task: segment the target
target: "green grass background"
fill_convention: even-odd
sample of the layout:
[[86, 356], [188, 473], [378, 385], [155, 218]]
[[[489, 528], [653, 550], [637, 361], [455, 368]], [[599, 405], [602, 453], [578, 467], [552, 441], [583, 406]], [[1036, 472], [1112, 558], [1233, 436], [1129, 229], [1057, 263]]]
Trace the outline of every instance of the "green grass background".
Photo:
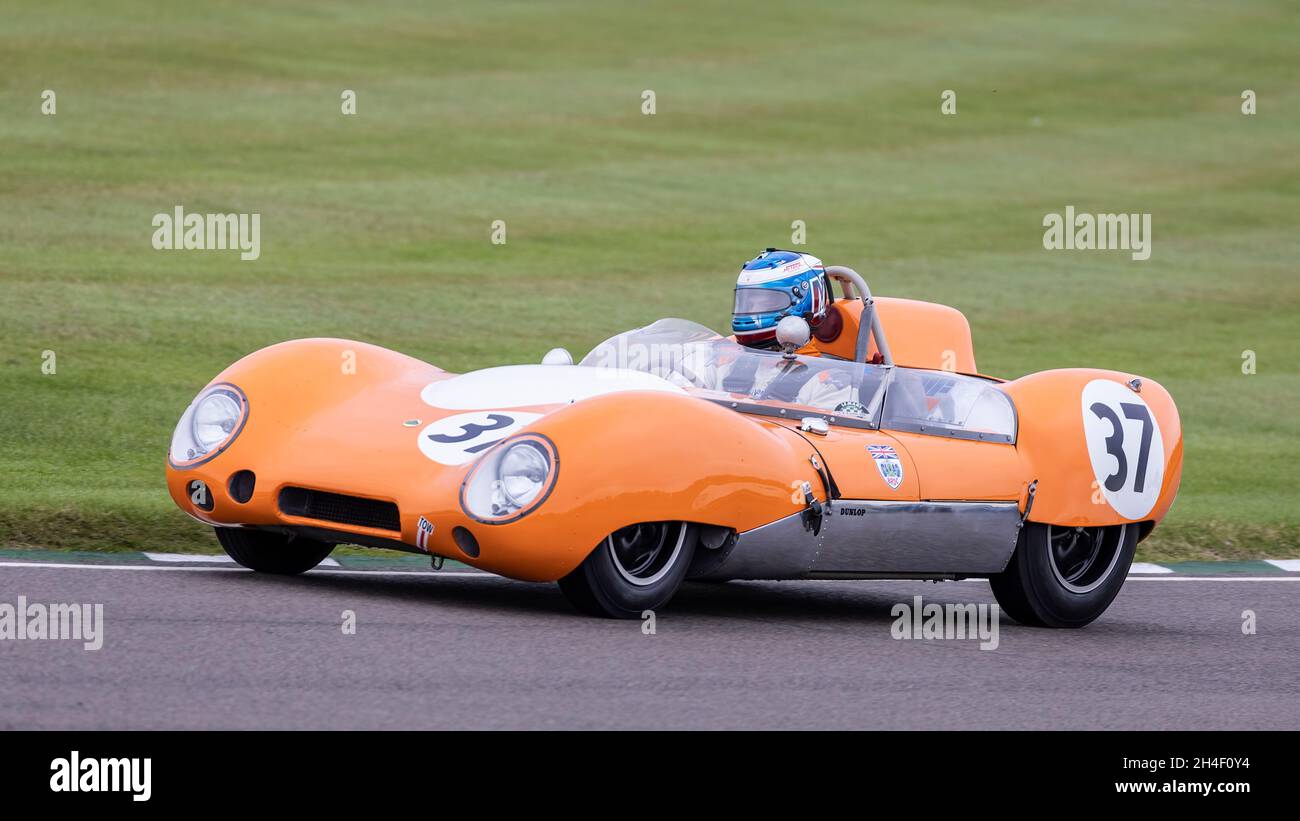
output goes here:
[[[789, 245], [791, 220], [806, 220], [809, 251], [864, 272], [876, 293], [948, 302], [968, 314], [982, 371], [1005, 376], [1079, 364], [1140, 372], [1167, 385], [1181, 407], [1187, 445], [1183, 490], [1170, 518], [1142, 548], [1142, 559], [1298, 555], [1300, 252], [1300, 22], [1290, 2], [857, 3], [281, 2], [187, 4], [7, 2], [0, 46], [0, 544], [88, 549], [213, 549], [213, 537], [174, 509], [164, 490], [163, 460], [173, 422], [200, 386], [236, 357], [280, 339], [333, 334], [390, 346], [455, 371], [535, 359], [555, 344], [581, 352], [611, 334], [669, 314], [725, 325], [736, 266], [766, 245]], [[243, 263], [234, 252], [154, 252], [150, 218], [179, 204], [198, 212], [260, 212], [262, 258]], [[1151, 212], [1155, 252], [1143, 263], [1122, 252], [1043, 251], [1043, 214], [1072, 205], [1084, 212]], [[942, 90], [958, 92], [958, 115], [939, 115]], [[341, 90], [357, 91], [358, 115], [340, 115]], [[1258, 115], [1240, 114], [1242, 89], [1258, 92]], [[508, 245], [489, 244], [489, 224], [507, 221]], [[57, 115], [40, 115], [40, 93], [57, 91]], [[640, 114], [642, 90], [657, 92], [657, 115]], [[42, 350], [57, 352], [57, 374], [41, 374]], [[1258, 373], [1242, 375], [1242, 351], [1256, 351]]]

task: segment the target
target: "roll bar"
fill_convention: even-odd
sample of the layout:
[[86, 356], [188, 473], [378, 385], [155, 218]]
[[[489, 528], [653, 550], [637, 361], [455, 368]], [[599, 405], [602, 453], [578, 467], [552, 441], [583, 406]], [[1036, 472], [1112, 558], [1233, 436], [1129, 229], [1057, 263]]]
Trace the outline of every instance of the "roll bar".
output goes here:
[[893, 366], [894, 361], [869, 289], [864, 279], [853, 269], [843, 266], [826, 266], [825, 270], [828, 277], [841, 283], [845, 297], [850, 299], [857, 298], [863, 301], [863, 310], [860, 318], [855, 350], [855, 361], [866, 362], [869, 341], [873, 335], [877, 347], [886, 366]]

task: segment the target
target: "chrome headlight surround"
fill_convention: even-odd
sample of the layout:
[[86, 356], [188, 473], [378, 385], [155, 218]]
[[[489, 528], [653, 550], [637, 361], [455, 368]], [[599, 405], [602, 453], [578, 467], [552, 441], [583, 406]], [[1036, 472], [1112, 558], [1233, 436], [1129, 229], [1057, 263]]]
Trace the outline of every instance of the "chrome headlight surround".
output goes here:
[[543, 434], [526, 433], [503, 440], [482, 456], [473, 466], [460, 486], [460, 507], [469, 517], [483, 524], [503, 524], [516, 521], [539, 507], [549, 496], [555, 485], [559, 468], [558, 454], [553, 442]]
[[174, 430], [168, 454], [169, 465], [176, 469], [188, 469], [207, 462], [226, 450], [243, 430], [249, 416], [249, 402], [241, 389], [231, 383], [215, 383], [203, 389], [190, 404], [179, 420]]

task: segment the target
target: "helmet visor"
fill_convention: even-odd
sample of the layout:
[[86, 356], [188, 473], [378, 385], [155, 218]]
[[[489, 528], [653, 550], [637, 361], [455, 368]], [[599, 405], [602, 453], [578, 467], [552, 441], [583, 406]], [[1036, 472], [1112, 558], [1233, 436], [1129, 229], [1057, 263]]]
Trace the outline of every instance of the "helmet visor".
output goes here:
[[734, 314], [758, 314], [784, 310], [792, 305], [792, 297], [788, 291], [765, 288], [736, 288], [735, 296]]

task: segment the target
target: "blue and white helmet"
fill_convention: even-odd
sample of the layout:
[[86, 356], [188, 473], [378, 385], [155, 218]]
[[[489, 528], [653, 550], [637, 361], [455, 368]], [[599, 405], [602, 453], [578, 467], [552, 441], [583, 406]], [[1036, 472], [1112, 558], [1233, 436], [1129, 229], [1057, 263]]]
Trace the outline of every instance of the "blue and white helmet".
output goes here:
[[814, 329], [825, 319], [831, 299], [829, 284], [822, 261], [808, 254], [769, 248], [742, 266], [735, 290], [732, 329], [739, 343], [752, 347], [775, 347], [775, 329], [778, 322], [786, 316], [802, 316]]

